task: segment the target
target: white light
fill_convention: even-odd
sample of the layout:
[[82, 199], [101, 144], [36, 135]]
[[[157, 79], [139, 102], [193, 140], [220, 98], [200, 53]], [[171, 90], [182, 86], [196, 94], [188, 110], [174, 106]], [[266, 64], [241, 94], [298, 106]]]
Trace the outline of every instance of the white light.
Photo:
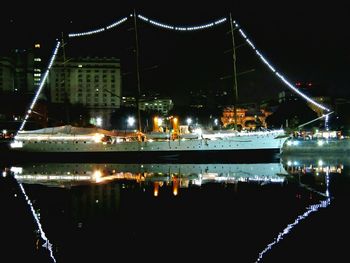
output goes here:
[[294, 143], [292, 141], [287, 141], [287, 146], [290, 146]]
[[[321, 208], [325, 208], [330, 205], [330, 198], [328, 198], [324, 201], [320, 201], [318, 204], [312, 205], [310, 205], [302, 215], [298, 216], [294, 222], [288, 225], [287, 226], [283, 231], [278, 234], [277, 238], [275, 238], [273, 242], [269, 243], [265, 249], [260, 253], [258, 259], [254, 262], [259, 262], [263, 257], [266, 252], [272, 249], [272, 247], [281, 241], [285, 235], [289, 234], [293, 228], [297, 225], [303, 220], [307, 218], [312, 212], [316, 212]], [[328, 188], [327, 190], [326, 194], [327, 192], [328, 194]]]
[[157, 118], [157, 122], [158, 126], [161, 126], [163, 123], [163, 119], [161, 118]]
[[291, 166], [292, 164], [291, 160], [290, 162], [289, 160], [287, 163], [288, 166]]
[[29, 108], [28, 113], [25, 118], [20, 127], [19, 130], [20, 131], [23, 129], [26, 122], [29, 117], [29, 115], [34, 107], [38, 98], [45, 83], [48, 76], [49, 70], [50, 70], [55, 59], [59, 48], [60, 47], [60, 43], [58, 40], [52, 56], [50, 60], [49, 64], [45, 73], [41, 81], [37, 91], [33, 100]]
[[137, 15], [137, 17], [144, 21], [156, 26], [167, 29], [179, 31], [188, 31], [201, 30], [212, 27], [216, 25], [220, 24], [226, 21], [228, 19], [226, 18], [222, 18], [210, 23], [194, 26], [175, 26], [162, 23], [148, 18], [142, 15]]
[[90, 35], [98, 33], [105, 31], [105, 28], [101, 28], [99, 29], [93, 30], [85, 32], [77, 33], [72, 33], [67, 36], [71, 37], [78, 37], [83, 36]]
[[53, 254], [52, 245], [49, 241], [44, 231], [37, 215], [34, 209], [33, 205], [31, 201], [27, 195], [21, 183], [17, 181], [24, 196], [29, 206], [36, 223], [37, 223], [38, 228], [41, 238], [46, 242], [42, 245], [50, 252], [50, 256], [55, 263], [56, 261], [56, 260]]
[[192, 119], [191, 118], [187, 118], [186, 123], [187, 121], [187, 125], [190, 125], [192, 123]]
[[101, 142], [102, 139], [104, 135], [102, 134], [96, 133], [93, 137], [95, 142], [97, 143]]
[[23, 146], [23, 142], [19, 141], [15, 141], [11, 143], [10, 146], [12, 148], [22, 148]]
[[323, 161], [321, 160], [318, 161], [318, 166], [323, 166]]
[[129, 18], [125, 17], [121, 19], [112, 24], [109, 25], [105, 27], [101, 27], [101, 28], [89, 31], [77, 33], [72, 33], [68, 34], [68, 37], [79, 37], [89, 35], [100, 33], [110, 29], [119, 25], [126, 21]]
[[[329, 109], [313, 100], [313, 99], [309, 97], [303, 93], [295, 87], [280, 74], [275, 70], [275, 69], [259, 51], [257, 50], [256, 49], [254, 45], [251, 41], [252, 40], [248, 39], [246, 35], [242, 29], [239, 29], [239, 31], [244, 39], [246, 39], [246, 40], [251, 47], [256, 51], [256, 53], [263, 62], [269, 67], [271, 71], [275, 73], [277, 77], [281, 79], [287, 86], [299, 95], [306, 100], [319, 108], [324, 109], [322, 110], [330, 111]], [[235, 23], [235, 26], [238, 27], [238, 24]]]
[[299, 141], [293, 141], [293, 145], [295, 146], [299, 145]]
[[11, 166], [10, 171], [16, 174], [22, 174], [23, 172], [23, 168], [21, 167], [12, 167]]
[[241, 30], [243, 29], [239, 29], [239, 31], [244, 38], [246, 39], [247, 37], [243, 31]]
[[103, 120], [101, 117], [97, 117], [96, 120], [96, 125], [98, 126], [102, 126]]
[[323, 146], [324, 145], [324, 141], [322, 140], [318, 140], [317, 143], [318, 146]]
[[135, 118], [133, 117], [128, 117], [127, 122], [128, 126], [130, 127], [134, 126], [135, 122]]
[[129, 18], [125, 17], [121, 19], [120, 20], [115, 22], [115, 23], [112, 24], [107, 26], [106, 29], [109, 29], [117, 26], [118, 25], [119, 25], [124, 22]]
[[199, 138], [202, 134], [202, 129], [200, 128], [198, 128], [194, 130], [194, 133], [198, 134]]
[[256, 48], [255, 47], [249, 39], [246, 39], [247, 43], [255, 50]]
[[7, 130], [5, 128], [4, 130], [3, 128], [2, 133], [6, 135], [7, 134]]

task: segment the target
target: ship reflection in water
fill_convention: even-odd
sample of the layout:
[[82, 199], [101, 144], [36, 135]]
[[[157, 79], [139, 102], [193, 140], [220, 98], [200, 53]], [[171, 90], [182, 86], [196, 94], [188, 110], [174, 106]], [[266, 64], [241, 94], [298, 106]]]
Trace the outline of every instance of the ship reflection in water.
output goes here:
[[[337, 200], [344, 197], [344, 185], [349, 186], [349, 162], [336, 159], [293, 157], [288, 156], [275, 163], [223, 164], [146, 164], [40, 163], [20, 165], [5, 168], [0, 181], [1, 188], [11, 185], [8, 200], [9, 219], [12, 210], [17, 212], [13, 219], [8, 220], [9, 227], [16, 230], [8, 235], [28, 236], [20, 243], [25, 249], [27, 257], [41, 262], [90, 262], [93, 258], [101, 262], [109, 262], [113, 259], [165, 261], [175, 256], [180, 259], [183, 255], [196, 261], [211, 258], [217, 262], [235, 259], [239, 262], [284, 262], [286, 258], [301, 261], [317, 259], [317, 255], [305, 252], [315, 246], [321, 235], [334, 233], [334, 220], [330, 220], [330, 214], [340, 213], [341, 206], [337, 206]], [[16, 224], [19, 210], [23, 214], [21, 228]], [[343, 220], [337, 220], [337, 229], [341, 226]], [[341, 189], [337, 187], [339, 183], [343, 185]]]
[[23, 183], [36, 183], [54, 186], [66, 187], [86, 183], [90, 184], [103, 183], [111, 181], [132, 181], [146, 185], [152, 185], [159, 190], [159, 186], [163, 185], [183, 188], [187, 188], [191, 185], [201, 186], [203, 184], [210, 182], [222, 182], [229, 183], [246, 182], [269, 183], [283, 183], [284, 177], [287, 173], [280, 163], [237, 164], [105, 164], [65, 163], [63, 164], [51, 163], [49, 164], [30, 164], [23, 167], [11, 167], [10, 170], [14, 175], [16, 179]]

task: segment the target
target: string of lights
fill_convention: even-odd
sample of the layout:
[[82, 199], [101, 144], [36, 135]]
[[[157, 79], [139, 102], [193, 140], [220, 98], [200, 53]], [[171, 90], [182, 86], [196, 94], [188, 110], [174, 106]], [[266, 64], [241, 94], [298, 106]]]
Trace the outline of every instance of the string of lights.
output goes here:
[[[303, 93], [295, 87], [282, 75], [278, 72], [256, 48], [252, 41], [248, 38], [244, 31], [241, 29], [236, 21], [232, 21], [242, 36], [255, 52], [265, 65], [281, 80], [292, 90], [300, 96], [317, 107], [329, 112], [330, 110]], [[200, 25], [196, 26], [176, 26], [162, 23], [148, 18], [140, 14], [136, 16], [142, 20], [151, 24], [152, 25], [170, 30], [179, 31], [191, 31], [207, 29], [225, 22], [228, 18], [221, 18], [210, 23]], [[50, 69], [55, 58], [59, 47], [61, 42], [57, 42], [57, 44], [49, 65], [39, 86], [38, 90], [26, 115], [24, 120], [21, 125], [19, 131], [23, 129], [26, 122], [34, 106], [43, 87], [47, 77]], [[84, 32], [76, 33], [71, 33], [67, 35], [70, 37], [78, 37], [100, 33], [115, 27], [125, 22], [129, 18], [125, 17], [105, 27], [94, 30]], [[132, 14], [129, 16], [133, 16]]]
[[45, 73], [41, 81], [37, 91], [26, 115], [19, 129], [20, 132], [24, 127], [35, 105], [42, 90], [49, 73], [49, 71], [51, 68], [53, 64], [57, 54], [58, 50], [60, 46], [60, 42], [58, 40], [52, 56], [50, 60], [49, 64]]
[[179, 31], [193, 31], [207, 29], [222, 23], [226, 21], [228, 19], [226, 18], [222, 18], [209, 23], [195, 26], [176, 26], [162, 23], [148, 18], [144, 16], [139, 14], [137, 17], [142, 20], [149, 23], [150, 24], [158, 27], [163, 28], [170, 30]]
[[317, 102], [302, 92], [293, 85], [273, 67], [263, 55], [258, 51], [253, 43], [247, 36], [237, 23], [238, 22], [234, 21], [233, 22], [236, 28], [240, 33], [241, 35], [255, 52], [260, 59], [262, 60], [265, 65], [267, 65], [270, 70], [281, 80], [292, 90], [300, 96], [317, 107], [329, 112], [331, 110]]
[[100, 33], [115, 27], [121, 24], [127, 20], [129, 18], [125, 17], [107, 26], [97, 29], [89, 31], [77, 33], [72, 33], [68, 34], [68, 37], [78, 37], [90, 35]]
[[51, 259], [52, 257], [53, 262], [56, 262], [56, 260], [53, 254], [52, 245], [49, 241], [43, 229], [38, 216], [34, 209], [33, 205], [31, 201], [27, 195], [23, 186], [19, 181], [17, 181], [24, 196], [29, 206], [36, 223], [37, 223], [38, 228], [41, 237], [45, 242], [42, 246], [49, 250], [50, 254]]
[[325, 179], [326, 183], [326, 190], [325, 195], [328, 199], [320, 201], [318, 204], [310, 205], [302, 215], [298, 216], [294, 222], [290, 224], [288, 224], [286, 228], [281, 232], [278, 234], [277, 238], [275, 238], [273, 242], [269, 243], [265, 249], [260, 253], [258, 259], [254, 262], [259, 262], [263, 257], [265, 253], [272, 249], [272, 247], [281, 241], [285, 235], [286, 235], [298, 224], [303, 220], [307, 218], [312, 212], [316, 212], [321, 208], [325, 208], [329, 206], [331, 202], [331, 198], [329, 194], [329, 168], [327, 167]]

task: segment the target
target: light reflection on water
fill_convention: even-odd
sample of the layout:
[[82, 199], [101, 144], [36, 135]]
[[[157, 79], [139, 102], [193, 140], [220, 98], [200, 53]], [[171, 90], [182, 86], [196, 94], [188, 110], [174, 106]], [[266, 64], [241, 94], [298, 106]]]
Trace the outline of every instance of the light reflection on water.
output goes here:
[[[329, 192], [329, 176], [342, 174], [348, 163], [337, 160], [314, 158], [300, 158], [285, 157], [279, 163], [235, 164], [141, 164], [43, 163], [20, 165], [6, 168], [4, 175], [12, 174], [23, 187], [23, 193], [27, 192], [29, 197], [35, 200], [34, 205], [41, 206], [41, 211], [64, 211], [64, 215], [58, 215], [60, 219], [64, 218], [66, 228], [74, 226], [82, 232], [94, 226], [94, 233], [99, 237], [103, 237], [103, 233], [96, 233], [96, 222], [100, 224], [113, 219], [130, 227], [137, 221], [134, 217], [147, 216], [144, 220], [150, 227], [164, 227], [169, 224], [162, 222], [154, 223], [160, 218], [165, 218], [170, 224], [186, 216], [188, 221], [204, 220], [206, 226], [211, 221], [216, 224], [229, 218], [239, 225], [252, 227], [253, 220], [247, 217], [260, 217], [261, 205], [268, 212], [275, 211], [269, 205], [278, 207], [278, 203], [274, 204], [270, 196], [278, 194], [280, 199], [289, 202], [291, 207], [296, 206], [288, 213], [277, 220], [271, 215], [265, 223], [271, 221], [271, 230], [254, 243], [247, 256], [248, 262], [264, 260], [265, 254], [273, 254], [275, 244], [285, 239], [288, 234], [312, 213], [330, 205], [332, 192]], [[58, 219], [45, 212], [42, 219], [42, 228], [53, 243], [54, 251], [50, 254], [55, 261], [53, 254], [57, 253], [58, 262], [64, 262], [73, 252], [65, 246], [64, 238], [54, 226]], [[118, 229], [127, 244], [136, 238], [136, 243], [144, 240], [143, 234], [149, 236], [153, 233], [138, 227], [134, 230]], [[198, 242], [202, 238], [201, 233], [196, 231], [188, 239]], [[233, 206], [239, 215], [238, 219], [229, 215], [227, 209]], [[211, 237], [221, 238], [225, 241], [225, 235], [207, 230]], [[179, 209], [177, 215], [169, 216], [175, 208]], [[86, 242], [74, 236], [74, 241]], [[262, 199], [262, 201], [253, 201], [255, 196]], [[64, 203], [62, 199], [68, 200], [70, 204]], [[61, 189], [60, 192], [55, 191], [49, 189]], [[45, 199], [51, 197], [52, 203]], [[301, 198], [303, 203], [296, 203]], [[280, 222], [273, 226], [275, 220]], [[297, 198], [291, 199], [290, 194]], [[311, 197], [304, 199], [299, 196]], [[162, 204], [156, 203], [157, 198]], [[201, 236], [196, 239], [195, 234]], [[138, 212], [133, 209], [143, 210]], [[260, 211], [254, 214], [254, 210]], [[257, 227], [255, 231], [261, 231]], [[248, 234], [243, 231], [242, 235]]]

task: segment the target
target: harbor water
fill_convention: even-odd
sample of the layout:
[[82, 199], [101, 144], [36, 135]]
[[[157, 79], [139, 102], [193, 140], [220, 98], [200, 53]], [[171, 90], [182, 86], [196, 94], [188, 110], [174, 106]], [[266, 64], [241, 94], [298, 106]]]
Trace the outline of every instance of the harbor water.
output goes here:
[[1, 262], [45, 262], [134, 262], [139, 261], [166, 262], [170, 260], [182, 261], [186, 260], [218, 262], [340, 262], [348, 260], [346, 240], [350, 237], [348, 207], [350, 180], [350, 160], [345, 156], [314, 155], [284, 156], [269, 162], [227, 163], [61, 163], [2, 163], [2, 175], [0, 179], [2, 244]]

